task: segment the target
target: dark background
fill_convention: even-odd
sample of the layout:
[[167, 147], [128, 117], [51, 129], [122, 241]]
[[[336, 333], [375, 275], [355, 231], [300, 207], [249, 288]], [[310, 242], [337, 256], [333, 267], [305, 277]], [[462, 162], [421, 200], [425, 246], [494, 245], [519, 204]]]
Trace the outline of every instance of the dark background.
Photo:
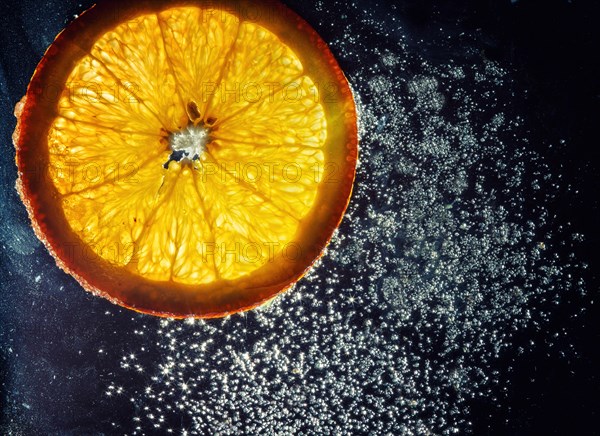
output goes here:
[[[399, 9], [412, 25], [410, 38], [426, 42], [418, 44], [426, 57], [445, 63], [450, 55], [440, 49], [444, 36], [454, 27], [456, 32], [466, 31], [477, 35], [484, 55], [490, 59], [513, 65], [521, 82], [528, 91], [523, 112], [527, 117], [532, 146], [538, 145], [540, 153], [548, 158], [549, 165], [573, 184], [572, 190], [563, 189], [556, 201], [556, 209], [568, 212], [565, 220], [587, 235], [578, 255], [590, 263], [589, 300], [597, 299], [599, 286], [600, 256], [598, 249], [600, 242], [600, 146], [597, 132], [600, 119], [600, 1], [557, 0], [527, 1], [475, 0], [453, 2], [408, 1], [399, 3]], [[488, 398], [471, 404], [474, 434], [505, 434], [524, 435], [547, 434], [600, 434], [598, 423], [600, 416], [600, 309], [586, 299], [573, 299], [561, 306], [549, 329], [564, 330], [580, 356], [575, 359], [561, 357], [560, 351], [548, 352], [543, 339], [544, 333], [523, 335], [516, 342], [524, 345], [533, 341], [539, 344], [531, 352], [518, 356], [514, 349], [497, 364], [500, 370], [509, 366], [515, 369], [511, 376], [507, 397], [498, 402]], [[547, 144], [560, 144], [562, 139], [564, 145], [549, 150]]]
[[[511, 61], [530, 92], [525, 113], [533, 122], [530, 126], [533, 136], [544, 140], [531, 141], [544, 147], [549, 143], [557, 144], [563, 139], [566, 146], [556, 148], [551, 154], [546, 147], [541, 153], [549, 158], [548, 163], [572, 182], [579, 195], [565, 190], [557, 201], [557, 209], [573, 211], [567, 215], [574, 228], [583, 229], [587, 237], [579, 255], [591, 263], [592, 275], [600, 268], [598, 248], [600, 242], [598, 226], [600, 219], [600, 153], [596, 131], [600, 120], [599, 11], [598, 2], [572, 1], [520, 1], [513, 4], [498, 1], [470, 2], [464, 9], [464, 24], [481, 33], [484, 51], [490, 58]], [[599, 434], [598, 421], [600, 409], [600, 384], [599, 373], [600, 313], [597, 305], [585, 304], [586, 310], [576, 318], [571, 315], [582, 301], [572, 301], [561, 307], [552, 327], [566, 330], [580, 355], [580, 359], [562, 359], [559, 353], [547, 353], [543, 345], [528, 355], [505, 359], [515, 367], [505, 405], [499, 406], [485, 401], [473, 407], [476, 434]], [[427, 7], [415, 6], [415, 13], [422, 18], [425, 27], [432, 10]], [[593, 300], [598, 289], [598, 275], [590, 279], [590, 296]], [[537, 337], [523, 337], [521, 342], [540, 341]]]
[[[471, 402], [474, 434], [597, 434], [600, 408], [600, 310], [592, 302], [597, 296], [598, 284], [600, 233], [598, 229], [600, 214], [600, 152], [597, 130], [600, 119], [600, 2], [576, 0], [499, 0], [437, 1], [409, 0], [392, 3], [360, 1], [362, 7], [379, 9], [382, 19], [395, 15], [402, 18], [409, 44], [431, 63], [443, 63], [460, 54], [460, 45], [450, 48], [443, 42], [448, 35], [459, 35], [463, 32], [473, 38], [485, 57], [513, 66], [517, 79], [528, 92], [521, 100], [528, 123], [524, 135], [529, 135], [554, 172], [563, 174], [565, 182], [556, 200], [556, 209], [567, 211], [562, 219], [587, 237], [576, 254], [590, 264], [587, 296], [563, 302], [553, 318], [549, 330], [566, 332], [565, 353], [547, 350], [544, 333], [528, 331], [515, 339], [515, 350], [509, 350], [497, 364], [500, 370], [509, 366], [513, 368], [505, 377], [509, 392]], [[104, 342], [119, 345], [119, 329], [130, 328], [127, 315], [118, 319], [104, 314], [109, 304], [77, 290], [72, 282], [54, 268], [48, 255], [39, 246], [35, 249], [36, 265], [56, 283], [67, 283], [44, 307], [37, 306], [19, 289], [23, 282], [18, 276], [18, 262], [3, 257], [0, 263], [2, 290], [0, 305], [0, 375], [1, 434], [16, 431], [7, 420], [23, 405], [15, 402], [20, 392], [6, 392], [5, 377], [23, 380], [23, 396], [30, 398], [34, 389], [43, 411], [31, 427], [18, 427], [25, 434], [33, 434], [55, 418], [63, 421], [56, 427], [87, 428], [93, 422], [105, 429], [112, 411], [100, 408], [92, 414], [90, 410], [96, 403], [92, 397], [97, 390], [95, 369], [103, 357], [97, 351]], [[2, 183], [16, 179], [10, 135], [15, 125], [12, 109], [23, 94], [40, 55], [69, 18], [89, 4], [52, 0], [45, 2], [4, 0], [0, 6], [0, 68], [2, 128]], [[40, 347], [57, 348], [56, 361], [45, 364], [74, 369], [71, 381], [61, 388], [66, 394], [55, 400], [56, 389], [36, 360]], [[19, 217], [21, 228], [1, 215], [3, 226], [14, 226], [14, 243], [34, 247], [30, 234], [21, 229], [26, 216], [10, 183], [3, 186], [2, 209], [10, 209]], [[311, 5], [294, 0], [288, 3], [311, 23], [319, 21]], [[38, 331], [39, 325], [73, 325], [73, 331], [55, 330]], [[326, 41], [333, 39], [341, 30], [316, 27]], [[528, 344], [532, 341], [539, 345], [528, 346], [524, 356], [516, 353], [518, 343]], [[15, 366], [15, 352], [28, 364]], [[93, 351], [85, 348], [90, 343], [99, 344]], [[348, 8], [347, 13], [356, 13], [360, 8]], [[341, 65], [348, 72], [357, 66]]]

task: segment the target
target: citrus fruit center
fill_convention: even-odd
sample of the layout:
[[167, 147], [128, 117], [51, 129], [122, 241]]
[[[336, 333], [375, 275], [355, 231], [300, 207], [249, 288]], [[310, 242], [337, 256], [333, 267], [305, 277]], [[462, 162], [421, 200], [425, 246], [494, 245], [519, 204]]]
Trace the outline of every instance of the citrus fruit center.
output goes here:
[[197, 159], [204, 153], [206, 145], [209, 139], [209, 131], [206, 127], [190, 125], [180, 131], [172, 134], [169, 142], [170, 148], [173, 151], [172, 156], [174, 155], [175, 160], [179, 160], [188, 161]]

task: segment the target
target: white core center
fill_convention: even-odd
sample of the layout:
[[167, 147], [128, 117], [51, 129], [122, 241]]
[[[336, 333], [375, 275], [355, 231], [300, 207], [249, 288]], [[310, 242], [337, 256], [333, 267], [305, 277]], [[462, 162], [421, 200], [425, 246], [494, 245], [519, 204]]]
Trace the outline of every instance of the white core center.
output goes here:
[[205, 149], [209, 136], [208, 129], [201, 126], [196, 126], [190, 125], [180, 131], [173, 134], [170, 139], [170, 149], [175, 152], [180, 152], [183, 154], [182, 158], [193, 159], [201, 156]]

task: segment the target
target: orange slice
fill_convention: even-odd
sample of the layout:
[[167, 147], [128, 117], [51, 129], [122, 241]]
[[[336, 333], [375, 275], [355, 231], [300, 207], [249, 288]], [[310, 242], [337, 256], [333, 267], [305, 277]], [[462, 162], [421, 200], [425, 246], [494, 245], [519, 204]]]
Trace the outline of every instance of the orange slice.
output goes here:
[[326, 44], [306, 22], [278, 2], [183, 1], [104, 2], [83, 13], [57, 37], [36, 69], [25, 96], [15, 111], [18, 121], [14, 136], [19, 177], [17, 186], [38, 235], [63, 269], [75, 277], [85, 288], [116, 303], [148, 314], [177, 317], [215, 317], [249, 309], [269, 300], [296, 282], [322, 253], [342, 217], [351, 195], [357, 157], [356, 111], [348, 83]]

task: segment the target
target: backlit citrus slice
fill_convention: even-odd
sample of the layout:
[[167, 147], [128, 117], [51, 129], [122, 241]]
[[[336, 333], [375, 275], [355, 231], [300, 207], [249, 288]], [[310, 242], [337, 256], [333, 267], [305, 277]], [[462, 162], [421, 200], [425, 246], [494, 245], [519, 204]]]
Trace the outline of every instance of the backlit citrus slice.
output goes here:
[[266, 302], [298, 280], [323, 251], [343, 215], [351, 193], [357, 157], [356, 111], [348, 83], [325, 43], [307, 23], [276, 1], [156, 1], [104, 2], [86, 11], [58, 36], [37, 67], [23, 101], [16, 106], [17, 126], [14, 136], [19, 177], [17, 187], [31, 217], [35, 231], [61, 266], [87, 289], [121, 305], [146, 313], [177, 317], [215, 317], [246, 310]]

